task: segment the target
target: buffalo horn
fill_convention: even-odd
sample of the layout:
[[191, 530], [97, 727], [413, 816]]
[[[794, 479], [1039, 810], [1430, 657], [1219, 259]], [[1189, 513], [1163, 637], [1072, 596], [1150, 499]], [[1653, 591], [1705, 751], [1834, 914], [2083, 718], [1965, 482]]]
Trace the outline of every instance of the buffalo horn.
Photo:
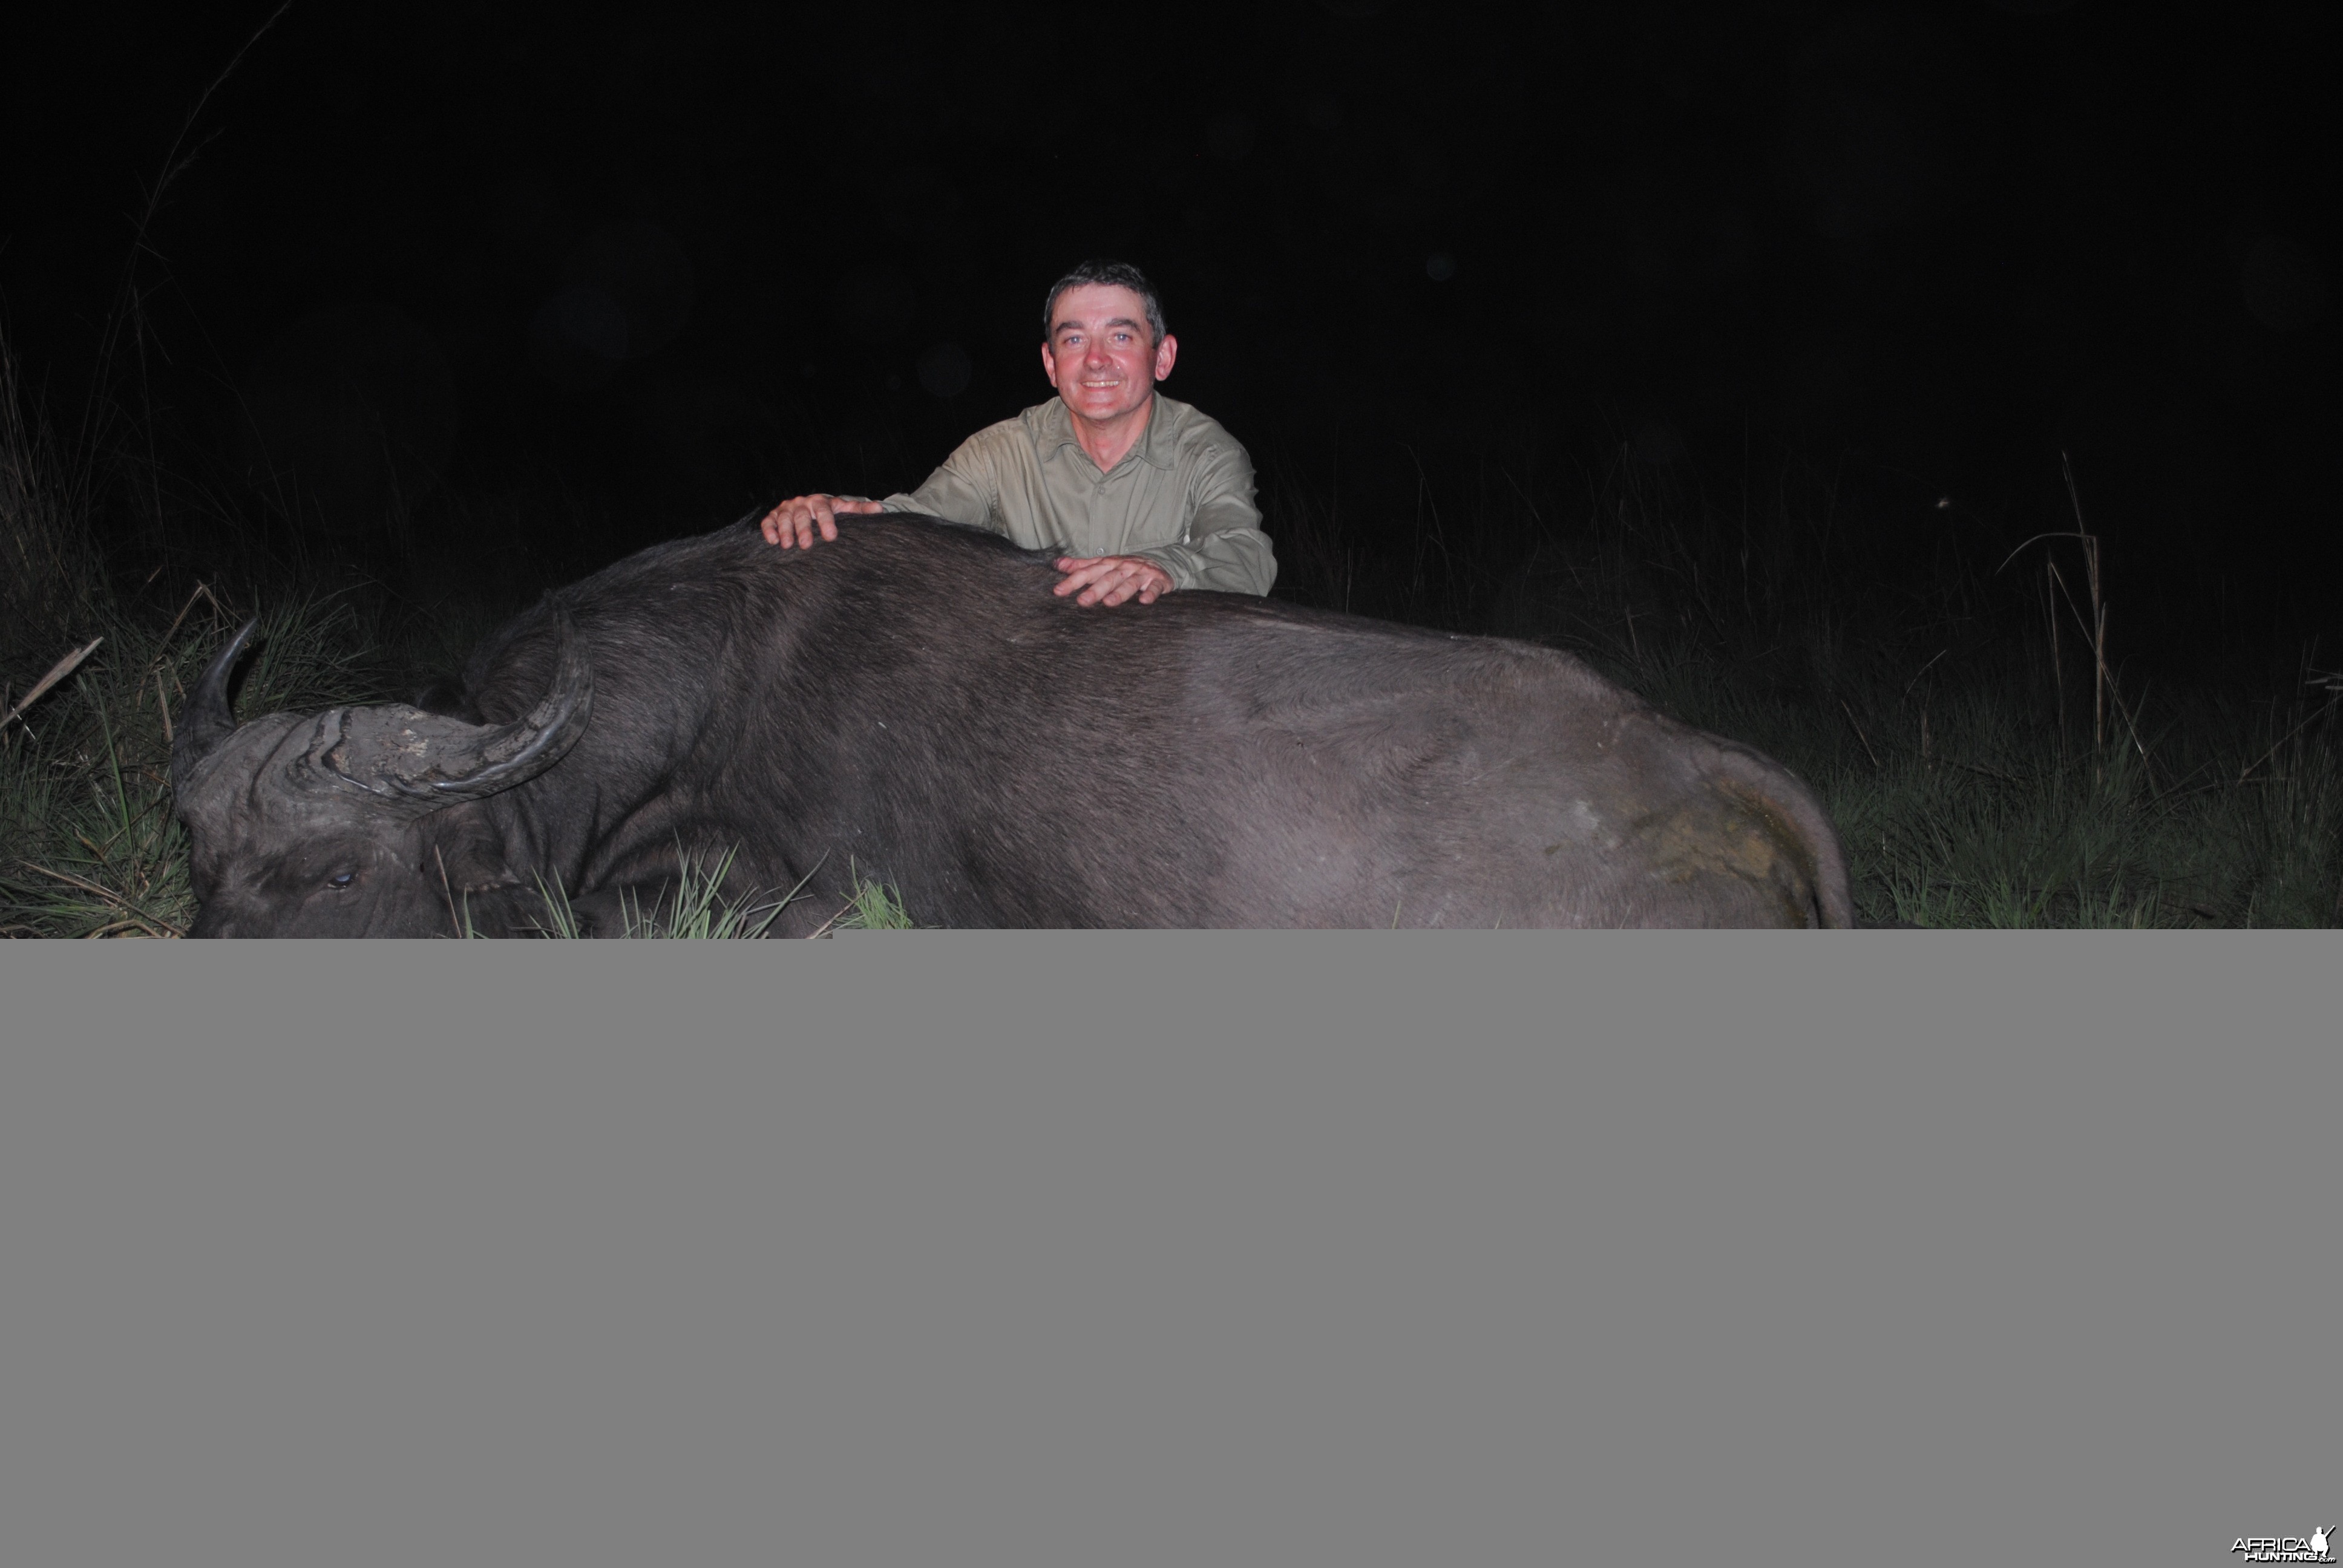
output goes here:
[[548, 694], [528, 713], [510, 724], [481, 725], [406, 708], [361, 708], [346, 710], [323, 763], [330, 772], [376, 796], [381, 804], [401, 813], [417, 813], [492, 794], [524, 782], [557, 762], [583, 732], [590, 715], [592, 675], [566, 609], [557, 599], [554, 608], [558, 630], [556, 667]]
[[256, 628], [256, 619], [248, 621], [205, 668], [181, 714], [173, 740], [172, 765], [175, 789], [183, 791], [191, 774], [237, 727], [226, 693], [227, 678]]

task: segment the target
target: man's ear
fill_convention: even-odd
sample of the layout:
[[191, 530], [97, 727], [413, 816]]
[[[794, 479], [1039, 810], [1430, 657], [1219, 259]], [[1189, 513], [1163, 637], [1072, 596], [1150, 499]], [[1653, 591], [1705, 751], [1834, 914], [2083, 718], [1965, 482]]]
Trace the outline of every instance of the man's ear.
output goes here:
[[1169, 377], [1176, 359], [1178, 346], [1176, 337], [1167, 333], [1157, 345], [1153, 375], [1155, 380], [1160, 381]]
[[1053, 351], [1051, 345], [1046, 341], [1041, 345], [1041, 351], [1046, 377], [1051, 385], [1055, 386], [1056, 375]]

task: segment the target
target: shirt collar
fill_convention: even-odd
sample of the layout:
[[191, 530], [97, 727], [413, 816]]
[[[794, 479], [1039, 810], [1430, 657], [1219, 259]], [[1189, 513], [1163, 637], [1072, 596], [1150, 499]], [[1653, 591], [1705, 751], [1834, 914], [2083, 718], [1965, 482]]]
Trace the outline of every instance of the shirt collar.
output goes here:
[[[1159, 390], [1154, 393], [1148, 423], [1133, 453], [1142, 461], [1168, 472], [1176, 467], [1178, 427], [1186, 407], [1166, 397]], [[1061, 398], [1052, 397], [1041, 414], [1045, 461], [1070, 447], [1081, 450], [1072, 427], [1072, 414]]]
[[1164, 397], [1159, 390], [1154, 395], [1148, 424], [1136, 450], [1141, 459], [1161, 469], [1169, 471], [1174, 467], [1182, 407]]

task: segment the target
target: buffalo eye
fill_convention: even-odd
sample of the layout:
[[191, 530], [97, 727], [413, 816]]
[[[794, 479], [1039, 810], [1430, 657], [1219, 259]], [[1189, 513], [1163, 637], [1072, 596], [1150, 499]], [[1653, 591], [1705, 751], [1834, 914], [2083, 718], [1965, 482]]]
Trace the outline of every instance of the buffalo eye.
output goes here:
[[356, 871], [345, 870], [329, 877], [327, 880], [326, 886], [330, 890], [347, 890], [355, 882]]

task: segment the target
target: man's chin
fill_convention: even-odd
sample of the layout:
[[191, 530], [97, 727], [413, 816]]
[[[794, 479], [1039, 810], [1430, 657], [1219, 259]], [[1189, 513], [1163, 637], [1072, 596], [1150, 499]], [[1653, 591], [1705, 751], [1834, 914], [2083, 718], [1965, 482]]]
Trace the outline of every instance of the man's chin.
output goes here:
[[1070, 407], [1091, 422], [1103, 423], [1135, 413], [1145, 405], [1145, 397], [1135, 403], [1127, 403], [1119, 397], [1110, 398], [1093, 398], [1080, 396], [1070, 401]]

